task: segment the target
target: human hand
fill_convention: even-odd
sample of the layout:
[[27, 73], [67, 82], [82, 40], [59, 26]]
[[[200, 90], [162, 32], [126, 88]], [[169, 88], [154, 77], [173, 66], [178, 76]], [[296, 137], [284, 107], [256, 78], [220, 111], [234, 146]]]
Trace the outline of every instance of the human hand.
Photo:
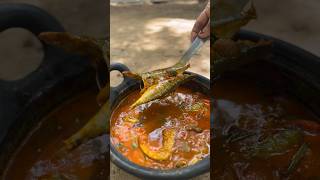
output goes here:
[[192, 29], [191, 34], [191, 41], [192, 41], [198, 36], [203, 39], [206, 38], [208, 38], [210, 35], [210, 0], [207, 5], [203, 11], [201, 13], [196, 20], [196, 21]]

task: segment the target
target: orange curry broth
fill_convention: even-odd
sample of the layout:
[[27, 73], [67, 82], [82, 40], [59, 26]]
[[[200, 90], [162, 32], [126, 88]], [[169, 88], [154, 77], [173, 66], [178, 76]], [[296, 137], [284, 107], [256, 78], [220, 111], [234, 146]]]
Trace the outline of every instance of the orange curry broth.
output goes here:
[[[116, 148], [120, 152], [131, 161], [139, 165], [152, 168], [167, 169], [190, 165], [209, 155], [210, 151], [210, 102], [208, 97], [203, 94], [181, 87], [179, 87], [173, 94], [163, 99], [154, 101], [137, 107], [131, 110], [129, 106], [140, 97], [139, 91], [132, 92], [122, 101], [114, 111], [111, 118], [111, 142]], [[173, 129], [176, 131], [174, 144], [172, 154], [168, 160], [160, 161], [151, 159], [145, 155], [139, 147], [139, 142], [143, 141], [147, 143], [152, 150], [156, 150], [162, 147], [162, 131], [166, 129]], [[203, 130], [201, 133], [188, 130], [186, 129], [191, 125], [199, 127]], [[125, 116], [136, 116], [139, 121], [135, 123], [126, 121]], [[195, 103], [199, 103], [203, 105], [199, 110], [190, 109]]]
[[59, 150], [63, 145], [63, 141], [78, 130], [97, 112], [99, 108], [96, 102], [96, 92], [92, 91], [88, 91], [65, 103], [45, 117], [41, 122], [29, 135], [13, 157], [6, 171], [5, 172], [4, 179], [12, 180], [35, 179], [77, 179], [82, 180], [93, 179], [97, 180], [107, 179], [109, 172], [109, 165], [106, 154], [109, 153], [107, 147], [107, 136], [104, 135], [91, 140], [81, 145], [69, 153], [59, 155]]
[[[215, 118], [215, 134], [212, 140], [214, 148], [213, 158], [215, 162], [212, 167], [213, 175], [216, 179], [314, 179], [320, 179], [320, 129], [319, 118], [312, 113], [303, 105], [293, 97], [285, 94], [271, 93], [276, 89], [268, 89], [258, 87], [256, 82], [245, 78], [235, 77], [231, 78], [220, 79], [214, 84], [213, 95], [214, 98], [213, 105], [217, 110], [218, 114]], [[280, 129], [299, 129], [303, 135], [303, 141], [287, 149], [284, 153], [271, 155], [271, 157], [265, 158], [257, 158], [259, 157], [250, 158], [250, 153], [245, 149], [256, 144], [267, 135], [278, 131]], [[255, 135], [232, 143], [228, 143], [225, 138], [226, 131], [232, 127], [236, 127], [248, 131], [257, 133]], [[300, 162], [292, 174], [286, 174], [290, 161], [302, 143], [307, 143], [309, 149]], [[293, 126], [294, 122], [305, 122], [305, 120], [313, 125], [311, 125], [317, 131], [309, 131], [311, 129], [300, 126]]]

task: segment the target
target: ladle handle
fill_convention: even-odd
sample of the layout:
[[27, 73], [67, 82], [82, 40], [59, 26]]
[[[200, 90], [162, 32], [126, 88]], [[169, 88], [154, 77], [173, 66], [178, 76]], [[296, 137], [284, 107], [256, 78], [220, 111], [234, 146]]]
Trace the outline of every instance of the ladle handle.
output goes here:
[[205, 43], [206, 42], [208, 38], [202, 39], [201, 38], [197, 36], [193, 42], [191, 44], [189, 48], [183, 55], [178, 63], [178, 64], [182, 65], [186, 65], [190, 60], [194, 54], [198, 52]]

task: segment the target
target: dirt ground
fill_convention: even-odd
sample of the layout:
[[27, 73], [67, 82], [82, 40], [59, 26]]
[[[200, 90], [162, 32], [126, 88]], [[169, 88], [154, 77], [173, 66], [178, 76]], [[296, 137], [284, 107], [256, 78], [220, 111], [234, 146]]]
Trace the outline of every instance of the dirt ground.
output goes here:
[[[141, 72], [167, 67], [176, 63], [190, 44], [190, 32], [194, 23], [196, 18], [203, 8], [203, 5], [199, 5], [196, 1], [189, 1], [186, 3], [171, 3], [152, 5], [148, 4], [138, 5], [111, 6], [110, 12], [111, 14], [110, 37], [110, 43], [111, 63], [119, 62], [128, 66], [132, 71]], [[210, 79], [210, 46], [208, 41], [201, 50], [192, 58], [190, 71], [198, 73]], [[136, 178], [123, 171], [112, 164], [111, 167], [111, 179], [119, 180], [126, 179], [135, 180]], [[111, 84], [116, 85], [120, 79], [117, 73], [113, 73], [111, 77]], [[210, 179], [210, 174], [208, 173], [193, 179], [196, 180], [206, 180]]]
[[[190, 44], [190, 33], [195, 19], [202, 9], [203, 5], [189, 1], [189, 3], [175, 3], [152, 5], [112, 6], [110, 10], [111, 14], [110, 45], [111, 43], [111, 63], [118, 62], [125, 64], [133, 71], [138, 72], [142, 72], [155, 69], [167, 67], [176, 63]], [[201, 50], [191, 59], [191, 67], [189, 70], [200, 74], [209, 78], [210, 64], [210, 59], [209, 42], [207, 42]], [[112, 85], [114, 84], [115, 78], [111, 78]]]

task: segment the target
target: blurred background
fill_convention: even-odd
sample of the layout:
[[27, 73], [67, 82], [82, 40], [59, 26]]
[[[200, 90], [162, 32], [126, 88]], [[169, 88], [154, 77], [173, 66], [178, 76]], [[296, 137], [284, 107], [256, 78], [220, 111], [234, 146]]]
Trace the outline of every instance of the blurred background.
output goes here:
[[[91, 36], [101, 38], [106, 37], [109, 31], [109, 10], [108, 8], [109, 2], [105, 0], [78, 0], [74, 1], [58, 0], [0, 0], [0, 5], [3, 3], [25, 3], [34, 5], [45, 10], [55, 17], [65, 28], [69, 32], [74, 34]], [[10, 29], [0, 33], [0, 79], [11, 80], [19, 79], [25, 76], [30, 72], [36, 69], [40, 65], [43, 56], [42, 45], [34, 35], [23, 29]]]
[[319, 19], [320, 15], [320, 0], [307, 0], [309, 1], [295, 0], [253, 0], [257, 10], [258, 15], [258, 19], [248, 24], [245, 28], [246, 29], [265, 34], [267, 34], [291, 43], [297, 46], [307, 50], [320, 57], [320, 49], [318, 43], [320, 40], [320, 23]]

